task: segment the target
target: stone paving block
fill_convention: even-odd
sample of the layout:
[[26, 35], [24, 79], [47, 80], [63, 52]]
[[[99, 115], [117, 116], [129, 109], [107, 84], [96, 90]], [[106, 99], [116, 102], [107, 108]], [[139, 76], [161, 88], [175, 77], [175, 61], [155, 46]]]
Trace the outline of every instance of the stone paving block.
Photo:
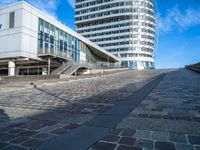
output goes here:
[[58, 128], [50, 132], [51, 133], [61, 135], [66, 133], [70, 130], [69, 129], [63, 128]]
[[7, 132], [13, 129], [13, 127], [12, 126], [8, 126], [8, 127], [0, 129], [1, 132]]
[[162, 119], [162, 116], [160, 115], [155, 115], [151, 114], [150, 113], [149, 118], [156, 119]]
[[134, 145], [134, 146], [142, 148], [146, 148], [153, 149], [154, 146], [154, 142], [149, 140], [138, 139]]
[[181, 116], [177, 116], [176, 115], [175, 120], [181, 120], [188, 121], [192, 121], [192, 118], [191, 117]]
[[195, 150], [200, 150], [200, 146], [195, 146]]
[[6, 133], [0, 132], [0, 138], [6, 135]]
[[3, 142], [0, 141], [0, 148], [2, 148], [8, 145], [7, 143]]
[[136, 140], [135, 138], [126, 137], [122, 137], [119, 142], [119, 144], [121, 144], [133, 146], [135, 144]]
[[155, 143], [155, 148], [158, 150], [176, 150], [174, 143], [169, 142], [165, 142], [157, 141]]
[[92, 145], [92, 149], [97, 150], [114, 150], [117, 145], [115, 144], [108, 143], [104, 142], [100, 142], [96, 143], [93, 147]]
[[56, 129], [64, 127], [70, 124], [66, 123], [57, 123], [55, 124], [54, 124], [50, 126], [46, 126], [42, 128], [41, 128], [38, 130], [36, 131], [41, 132], [50, 132]]
[[38, 132], [30, 130], [25, 130], [27, 131], [24, 131], [18, 134], [17, 136], [22, 136], [29, 137], [34, 135], [38, 133]]
[[110, 130], [109, 134], [114, 135], [121, 135], [121, 133], [122, 133], [124, 129], [111, 129], [111, 132]]
[[182, 143], [187, 143], [187, 140], [185, 135], [180, 133], [170, 133], [169, 136], [169, 140], [173, 142]]
[[170, 115], [163, 115], [162, 118], [164, 119], [171, 120], [175, 120], [175, 117]]
[[164, 132], [152, 131], [152, 136], [150, 137], [154, 140], [167, 141], [169, 141], [169, 133], [168, 132]]
[[31, 139], [21, 144], [23, 146], [33, 149], [42, 144], [43, 142], [43, 141], [35, 139]]
[[121, 136], [127, 136], [132, 137], [136, 132], [136, 130], [130, 129], [125, 129], [121, 134]]
[[192, 144], [200, 145], [200, 136], [198, 136], [188, 135], [189, 143]]
[[129, 146], [123, 145], [119, 145], [119, 147], [115, 150], [143, 150], [140, 148]]
[[193, 146], [192, 145], [182, 144], [176, 144], [176, 146], [177, 150], [195, 150]]
[[70, 130], [74, 129], [80, 126], [81, 125], [75, 124], [71, 124], [63, 127], [63, 128]]
[[120, 137], [115, 135], [109, 135], [111, 134], [107, 135], [101, 138], [100, 140], [103, 141], [109, 142], [113, 142], [117, 143], [119, 141]]
[[29, 138], [21, 136], [19, 136], [10, 141], [10, 143], [15, 144], [20, 144], [28, 140], [29, 140]]
[[11, 134], [15, 134], [15, 135], [20, 133], [24, 131], [23, 129], [19, 129], [15, 128], [15, 129], [8, 131], [7, 133]]
[[136, 130], [136, 132], [133, 137], [140, 139], [150, 139], [151, 133], [150, 131], [146, 130]]
[[139, 114], [136, 116], [143, 118], [149, 118], [149, 114]]
[[44, 141], [49, 140], [56, 137], [55, 135], [48, 133], [40, 133], [32, 137], [38, 139], [39, 139]]
[[193, 117], [192, 120], [196, 122], [200, 122], [200, 117]]
[[26, 148], [14, 145], [9, 145], [11, 146], [8, 146], [2, 149], [3, 150], [29, 150]]
[[1, 137], [0, 140], [0, 141], [4, 142], [8, 142], [17, 137], [16, 135], [10, 134], [6, 134], [6, 135]]

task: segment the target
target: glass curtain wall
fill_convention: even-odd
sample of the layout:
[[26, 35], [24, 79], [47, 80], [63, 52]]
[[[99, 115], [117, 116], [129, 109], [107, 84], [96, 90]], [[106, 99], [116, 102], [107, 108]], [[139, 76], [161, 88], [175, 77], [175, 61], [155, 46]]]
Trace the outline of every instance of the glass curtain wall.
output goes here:
[[81, 41], [69, 34], [60, 29], [45, 21], [41, 19], [39, 19], [38, 44], [38, 52], [39, 54], [54, 55], [58, 57], [61, 56], [76, 62], [79, 63], [80, 61], [80, 47]]
[[89, 47], [78, 39], [64, 31], [41, 19], [39, 19], [39, 23], [38, 40], [38, 54], [47, 55], [53, 55], [59, 57], [65, 58], [69, 60], [71, 60], [77, 63], [80, 63], [80, 51], [81, 51], [86, 54], [85, 56], [86, 62], [81, 61], [81, 63], [89, 65], [94, 68], [101, 68], [103, 67], [107, 69], [110, 64], [107, 58], [102, 58], [95, 55]]

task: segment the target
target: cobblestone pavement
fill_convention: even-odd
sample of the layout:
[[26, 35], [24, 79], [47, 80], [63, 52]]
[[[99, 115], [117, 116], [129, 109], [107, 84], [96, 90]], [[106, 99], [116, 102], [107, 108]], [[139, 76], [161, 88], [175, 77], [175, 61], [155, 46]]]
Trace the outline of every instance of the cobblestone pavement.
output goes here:
[[150, 71], [129, 71], [117, 73], [116, 74], [75, 81], [69, 81], [65, 83], [53, 85], [37, 86], [29, 89], [17, 91], [0, 93], [0, 149], [5, 150], [20, 150], [33, 149], [42, 144], [57, 137], [67, 133], [93, 118], [97, 114], [103, 112], [109, 108], [113, 107], [118, 102], [127, 99], [125, 98], [135, 91], [136, 91], [142, 87], [156, 76], [162, 73], [170, 71], [170, 70], [154, 70]]
[[116, 129], [114, 129], [104, 137], [101, 138], [98, 142], [91, 146], [90, 150], [200, 150], [200, 75], [196, 73], [182, 69], [178, 71], [172, 72], [166, 75], [164, 79], [134, 110], [117, 125]]

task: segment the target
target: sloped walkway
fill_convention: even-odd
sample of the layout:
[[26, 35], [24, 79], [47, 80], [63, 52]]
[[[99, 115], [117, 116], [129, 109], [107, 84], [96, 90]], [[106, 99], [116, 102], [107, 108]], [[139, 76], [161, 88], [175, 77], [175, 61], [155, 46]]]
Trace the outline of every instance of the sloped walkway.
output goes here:
[[163, 81], [137, 106], [134, 110], [117, 125], [115, 129], [114, 129], [108, 133], [97, 142], [92, 145], [89, 149], [92, 150], [200, 150], [200, 74], [186, 70], [182, 69], [177, 71], [167, 74]]
[[[107, 114], [101, 115], [105, 112], [110, 113], [106, 110], [112, 110], [116, 105], [117, 110], [121, 110], [119, 103], [124, 101], [131, 95], [153, 80], [159, 75], [172, 70], [152, 70], [150, 71], [129, 71], [121, 72], [104, 76], [93, 77], [89, 79], [84, 79], [72, 81], [58, 82], [55, 84], [45, 84], [38, 86], [36, 82], [35, 88], [23, 89], [15, 91], [0, 93], [0, 149], [8, 150], [12, 149], [17, 150], [35, 149], [57, 139], [62, 139], [61, 137], [69, 135], [79, 129], [83, 128], [89, 122], [94, 124], [100, 121], [96, 118], [102, 119], [106, 119], [101, 116], [110, 116]], [[111, 116], [110, 123], [108, 121], [107, 125], [113, 125], [117, 123], [121, 120], [120, 116], [113, 120]], [[107, 133], [107, 129], [99, 135], [90, 144], [94, 143], [102, 136]], [[61, 147], [62, 145], [57, 143], [56, 149], [60, 147], [63, 149], [69, 149], [68, 146]], [[133, 108], [128, 107], [126, 113], [130, 112]], [[90, 135], [87, 129], [85, 129], [85, 134]], [[70, 139], [71, 143], [76, 142], [74, 139]], [[94, 127], [93, 131], [99, 129]], [[73, 137], [77, 139], [78, 135]]]
[[122, 101], [116, 104], [116, 105], [109, 109], [97, 115], [91, 120], [87, 122], [80, 127], [75, 129], [69, 133], [49, 142], [44, 144], [40, 146], [37, 150], [45, 150], [43, 149], [52, 150], [61, 150], [65, 147], [70, 150], [82, 150], [86, 149], [92, 144], [102, 137], [106, 135], [106, 133], [113, 129], [120, 121], [124, 117], [140, 103], [162, 79], [164, 76], [164, 74], [157, 77], [149, 83], [142, 88], [132, 94]]

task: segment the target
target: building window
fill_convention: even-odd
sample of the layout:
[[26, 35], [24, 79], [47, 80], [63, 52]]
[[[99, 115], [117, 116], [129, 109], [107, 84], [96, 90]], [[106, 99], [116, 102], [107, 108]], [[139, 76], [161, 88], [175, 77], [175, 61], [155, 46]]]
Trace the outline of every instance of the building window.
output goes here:
[[14, 28], [15, 24], [15, 12], [11, 12], [9, 18], [9, 28]]

